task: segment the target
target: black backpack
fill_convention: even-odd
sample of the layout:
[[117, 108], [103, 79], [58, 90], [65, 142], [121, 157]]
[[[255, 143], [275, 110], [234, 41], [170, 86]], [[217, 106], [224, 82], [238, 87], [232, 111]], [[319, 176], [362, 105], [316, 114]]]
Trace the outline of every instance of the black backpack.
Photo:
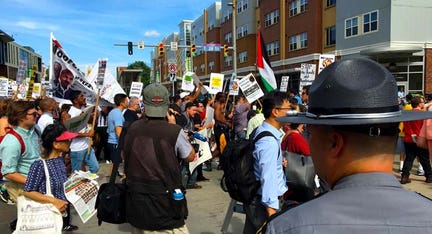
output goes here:
[[224, 191], [229, 193], [230, 197], [235, 200], [246, 204], [250, 203], [260, 187], [260, 183], [256, 178], [254, 172], [254, 161], [253, 152], [255, 148], [255, 143], [260, 139], [267, 136], [273, 136], [276, 140], [276, 137], [268, 131], [264, 131], [260, 133], [254, 138], [255, 130], [251, 135], [249, 140], [231, 141], [226, 147], [220, 157], [220, 163], [224, 173], [221, 182], [221, 186]]

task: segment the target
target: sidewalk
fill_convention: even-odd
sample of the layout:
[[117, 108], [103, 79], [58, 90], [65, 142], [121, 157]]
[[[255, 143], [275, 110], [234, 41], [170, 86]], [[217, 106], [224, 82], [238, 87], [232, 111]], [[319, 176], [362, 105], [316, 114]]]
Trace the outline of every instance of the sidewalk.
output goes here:
[[[211, 172], [204, 171], [204, 175], [211, 180], [207, 182], [198, 182], [204, 188], [188, 190], [186, 196], [188, 201], [189, 215], [187, 223], [190, 233], [195, 234], [199, 233], [206, 234], [221, 233], [221, 229], [228, 206], [231, 200], [227, 193], [222, 191], [219, 184], [222, 176], [222, 171], [214, 170]], [[72, 233], [76, 234], [101, 233], [107, 234], [116, 233], [130, 233], [130, 224], [116, 225], [105, 223], [98, 227], [96, 215], [84, 225], [72, 208], [73, 224], [79, 226], [79, 230]], [[416, 163], [412, 171], [414, 174], [410, 176], [412, 183], [403, 186], [410, 190], [419, 192], [432, 199], [432, 184], [428, 184], [424, 182], [425, 176], [416, 176], [415, 173], [417, 167]], [[0, 201], [0, 233], [10, 233], [8, 227], [8, 223], [16, 217], [16, 207], [7, 205]], [[244, 214], [234, 213], [233, 217], [228, 228], [227, 233], [242, 233], [244, 222]], [[108, 180], [109, 171], [111, 166], [104, 163], [100, 163], [99, 182], [101, 184]], [[400, 175], [397, 171], [399, 166], [398, 157], [395, 157], [394, 170], [394, 175], [400, 180]]]

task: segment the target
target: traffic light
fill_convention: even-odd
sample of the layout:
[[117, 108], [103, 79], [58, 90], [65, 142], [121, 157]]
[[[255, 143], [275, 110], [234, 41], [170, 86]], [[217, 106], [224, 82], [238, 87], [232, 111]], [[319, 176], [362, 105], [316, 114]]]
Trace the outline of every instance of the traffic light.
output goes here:
[[133, 54], [133, 43], [132, 42], [128, 42], [128, 54], [131, 55]]
[[224, 57], [227, 57], [228, 55], [228, 45], [226, 44], [224, 44], [223, 49]]
[[158, 48], [158, 50], [159, 56], [163, 56], [164, 54], [164, 44], [163, 43], [159, 43]]
[[196, 48], [195, 44], [192, 44], [190, 48], [190, 52], [191, 56], [195, 56], [196, 54]]

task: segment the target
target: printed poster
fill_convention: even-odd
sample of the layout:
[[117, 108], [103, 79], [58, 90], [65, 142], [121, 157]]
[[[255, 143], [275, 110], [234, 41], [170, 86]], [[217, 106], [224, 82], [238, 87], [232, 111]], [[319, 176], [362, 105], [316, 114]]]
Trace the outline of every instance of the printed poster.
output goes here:
[[183, 75], [181, 87], [182, 90], [191, 92], [194, 91], [195, 88], [194, 83], [194, 75], [196, 76], [194, 72], [187, 72]]
[[74, 172], [68, 179], [64, 184], [64, 191], [67, 199], [74, 207], [77, 212], [83, 223], [85, 223], [93, 217], [97, 212], [95, 205], [99, 187], [98, 184], [95, 180], [90, 179], [90, 175], [89, 172], [83, 172]]
[[8, 78], [0, 78], [0, 96], [6, 97], [7, 96], [8, 96], [9, 87], [9, 83]]
[[229, 88], [229, 95], [235, 95], [233, 96], [239, 95], [239, 88], [237, 82], [239, 81], [236, 78], [235, 74], [232, 74], [231, 79], [230, 77]]
[[143, 83], [141, 82], [132, 82], [130, 90], [129, 97], [135, 96], [136, 97], [140, 97], [143, 89]]
[[42, 87], [41, 88], [41, 83], [35, 83], [34, 82], [33, 87], [32, 97], [35, 98], [41, 97]]
[[218, 73], [211, 73], [210, 76], [209, 90], [207, 91], [211, 94], [216, 94], [223, 91], [224, 78], [224, 74]]
[[281, 82], [280, 89], [278, 89], [282, 92], [287, 92], [288, 84], [289, 80], [289, 76], [282, 76], [281, 78]]
[[[192, 174], [194, 169], [199, 165], [212, 158], [212, 156], [209, 144], [206, 140], [205, 142], [198, 139], [195, 139], [195, 143], [199, 144], [199, 149], [197, 153], [196, 151], [197, 156], [197, 160], [195, 161], [189, 162], [189, 169], [191, 174]], [[204, 129], [198, 132], [199, 133], [202, 135], [207, 136], [207, 129]]]
[[239, 80], [238, 84], [244, 95], [250, 104], [262, 97], [264, 94], [252, 73], [251, 73]]
[[66, 121], [65, 126], [70, 132], [78, 133], [78, 132], [87, 127], [88, 122], [92, 114], [94, 107], [93, 105], [90, 105], [83, 110], [83, 113], [78, 116], [72, 118]]
[[321, 54], [319, 58], [319, 67], [318, 74], [326, 67], [335, 61], [335, 55], [331, 54]]
[[300, 85], [299, 90], [301, 91], [303, 87], [307, 85], [311, 85], [312, 83], [315, 79], [316, 65], [314, 64], [307, 64], [303, 63], [301, 64], [300, 77]]

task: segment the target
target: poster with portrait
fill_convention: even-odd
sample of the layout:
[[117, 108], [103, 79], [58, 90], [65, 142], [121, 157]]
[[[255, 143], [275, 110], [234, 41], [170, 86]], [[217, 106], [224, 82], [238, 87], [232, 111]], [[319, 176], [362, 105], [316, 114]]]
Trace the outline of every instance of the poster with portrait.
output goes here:
[[52, 92], [53, 96], [64, 99], [69, 99], [72, 90], [77, 90], [82, 92], [86, 97], [88, 103], [95, 103], [97, 91], [96, 84], [87, 80], [84, 73], [78, 68], [74, 60], [70, 57], [68, 55], [58, 41], [52, 36], [51, 39], [52, 48], [51, 55], [52, 59], [51, 63], [52, 69], [52, 74], [50, 74], [50, 80], [52, 87]]
[[265, 94], [263, 92], [252, 73], [251, 73], [241, 79], [237, 82], [244, 95], [250, 104], [257, 100]]
[[331, 54], [321, 54], [319, 58], [319, 65], [318, 74], [326, 67], [335, 61], [335, 55]]

